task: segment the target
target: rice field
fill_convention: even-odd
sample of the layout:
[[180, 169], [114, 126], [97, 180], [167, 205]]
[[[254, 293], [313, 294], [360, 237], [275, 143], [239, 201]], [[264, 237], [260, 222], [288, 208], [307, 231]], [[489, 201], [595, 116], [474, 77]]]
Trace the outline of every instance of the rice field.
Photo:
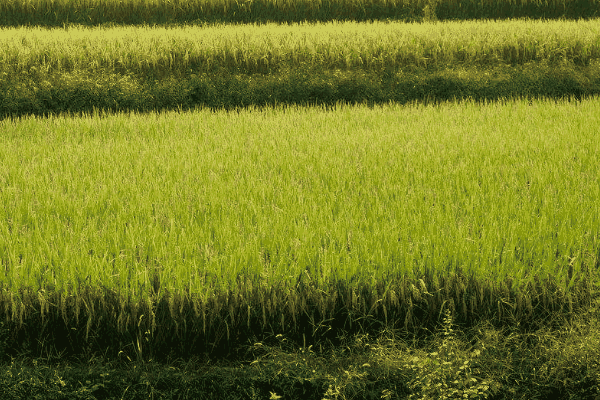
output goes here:
[[571, 63], [577, 66], [588, 66], [600, 58], [600, 25], [595, 21], [547, 21], [515, 20], [499, 21], [473, 21], [428, 23], [374, 22], [370, 23], [342, 22], [288, 24], [191, 26], [172, 28], [162, 26], [93, 28], [78, 26], [49, 29], [37, 27], [1, 28], [0, 69], [5, 78], [31, 76], [41, 83], [46, 76], [78, 72], [94, 75], [102, 73], [132, 74], [139, 77], [185, 76], [225, 70], [232, 73], [265, 74], [291, 69], [305, 68], [322, 70], [407, 71], [418, 68], [443, 69], [452, 66], [475, 66], [480, 68], [531, 63], [545, 63], [552, 65]]
[[321, 22], [336, 20], [348, 20], [365, 22], [375, 20], [401, 20], [405, 22], [443, 19], [496, 19], [519, 18], [551, 19], [566, 18], [576, 19], [597, 17], [599, 11], [598, 2], [593, 0], [555, 0], [543, 2], [500, 0], [487, 1], [453, 0], [260, 0], [165, 0], [2, 0], [0, 4], [0, 25], [18, 26], [23, 25], [62, 26], [69, 23], [89, 25], [112, 24], [174, 24], [222, 22], [234, 24], [277, 22], [283, 23], [308, 21]]
[[[78, 321], [80, 312], [87, 317], [87, 330], [101, 318], [117, 321], [121, 330], [142, 321], [131, 304], [141, 304], [152, 317], [147, 325], [156, 328], [157, 303], [169, 303], [171, 324], [185, 321], [184, 302], [194, 309], [205, 333], [216, 328], [224, 314], [228, 333], [239, 325], [279, 326], [290, 331], [313, 306], [323, 318], [344, 308], [379, 317], [394, 325], [418, 324], [416, 309], [428, 297], [431, 317], [449, 300], [461, 318], [490, 315], [500, 319], [507, 317], [498, 299], [502, 298], [518, 318], [538, 318], [545, 311], [590, 300], [592, 282], [597, 281], [600, 250], [599, 214], [600, 176], [598, 162], [600, 122], [597, 99], [579, 103], [511, 101], [482, 105], [468, 102], [431, 106], [340, 107], [329, 112], [313, 108], [250, 109], [232, 113], [206, 111], [137, 115], [35, 118], [1, 122], [0, 153], [0, 281], [4, 318], [18, 325], [34, 315]], [[112, 307], [107, 292], [117, 299]]]
[[[12, 119], [0, 119], [0, 359], [12, 361], [0, 370], [0, 398], [64, 397], [77, 392], [77, 398], [191, 396], [286, 398], [302, 392], [302, 398], [394, 398], [485, 397], [499, 393], [512, 398], [543, 398], [548, 393], [597, 394], [597, 309], [600, 280], [600, 139], [600, 100], [597, 95], [600, 31], [595, 21], [535, 21], [531, 20], [439, 22], [445, 18], [593, 16], [596, 5], [588, 2], [507, 3], [502, 0], [475, 4], [465, 0], [353, 1], [95, 1], [0, 0], [0, 111]], [[50, 362], [85, 358], [84, 367], [39, 367], [38, 357]], [[192, 364], [197, 356], [237, 363], [234, 368]], [[204, 384], [175, 367], [176, 358], [185, 359]], [[111, 369], [109, 359], [130, 369], [131, 375]], [[154, 377], [150, 371], [153, 361], [168, 363]], [[328, 100], [326, 108], [295, 105], [320, 100]], [[34, 362], [29, 373], [14, 361]], [[99, 369], [90, 365], [101, 358], [106, 362]]]

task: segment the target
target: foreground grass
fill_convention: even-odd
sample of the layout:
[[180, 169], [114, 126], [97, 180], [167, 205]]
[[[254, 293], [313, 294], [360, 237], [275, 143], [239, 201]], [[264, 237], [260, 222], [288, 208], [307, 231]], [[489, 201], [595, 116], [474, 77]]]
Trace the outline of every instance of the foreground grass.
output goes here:
[[385, 331], [376, 336], [360, 335], [343, 339], [343, 346], [321, 351], [308, 347], [296, 347], [280, 335], [276, 346], [268, 346], [258, 343], [246, 346], [246, 359], [230, 361], [192, 358], [164, 363], [130, 361], [124, 357], [118, 360], [108, 360], [101, 354], [86, 360], [68, 360], [53, 356], [41, 358], [20, 357], [5, 365], [0, 374], [0, 394], [3, 399], [190, 399], [294, 399], [305, 400], [354, 399], [457, 399], [461, 398], [480, 399], [576, 399], [597, 400], [600, 396], [600, 328], [597, 303], [589, 312], [563, 324], [560, 330], [543, 329], [524, 335], [508, 329], [496, 329], [485, 322], [467, 331], [457, 330], [449, 317], [430, 339], [408, 342], [398, 338], [393, 331]]

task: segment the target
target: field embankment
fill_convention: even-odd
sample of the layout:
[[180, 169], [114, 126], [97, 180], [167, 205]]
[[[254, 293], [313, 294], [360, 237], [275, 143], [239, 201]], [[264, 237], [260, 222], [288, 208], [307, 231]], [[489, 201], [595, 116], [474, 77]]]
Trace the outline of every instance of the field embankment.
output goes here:
[[188, 27], [184, 28], [147, 27], [42, 29], [32, 28], [2, 29], [0, 54], [0, 113], [3, 117], [36, 114], [92, 112], [94, 108], [109, 111], [144, 111], [201, 107], [233, 109], [248, 106], [272, 106], [278, 104], [313, 104], [332, 105], [338, 102], [380, 104], [392, 101], [402, 104], [418, 101], [440, 101], [471, 98], [477, 101], [515, 97], [580, 98], [600, 94], [600, 30], [597, 22], [536, 21], [476, 22], [471, 21], [423, 24], [381, 23], [366, 24], [344, 23], [285, 25]]

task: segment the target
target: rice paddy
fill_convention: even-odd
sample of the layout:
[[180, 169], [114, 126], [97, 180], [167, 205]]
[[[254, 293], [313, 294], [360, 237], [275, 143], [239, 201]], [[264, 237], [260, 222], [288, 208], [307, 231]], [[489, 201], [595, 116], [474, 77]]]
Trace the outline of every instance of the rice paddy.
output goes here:
[[[299, 277], [306, 275], [321, 288], [339, 281], [376, 285], [402, 276], [418, 280], [429, 273], [438, 284], [439, 277], [460, 272], [484, 282], [511, 281], [510, 290], [526, 287], [540, 277], [555, 280], [567, 292], [582, 275], [597, 275], [600, 240], [597, 208], [600, 192], [600, 172], [595, 161], [600, 146], [595, 135], [599, 122], [595, 101], [571, 104], [518, 101], [504, 104], [449, 104], [439, 107], [342, 107], [331, 113], [308, 108], [257, 110], [213, 114], [209, 111], [185, 114], [130, 115], [80, 118], [25, 119], [17, 123], [2, 122], [0, 182], [2, 202], [1, 264], [4, 272], [0, 279], [12, 320], [22, 320], [21, 300], [11, 294], [28, 287], [43, 302], [45, 291], [77, 296], [79, 287], [105, 287], [132, 303], [167, 294], [207, 300], [220, 291], [242, 298], [255, 288], [280, 288], [287, 293], [297, 288]], [[488, 305], [482, 298], [471, 306], [470, 314], [481, 314]]]
[[[29, 398], [45, 393], [46, 397], [109, 398], [141, 397], [226, 398], [286, 398], [302, 392], [303, 399], [386, 398], [543, 398], [551, 390], [587, 398], [600, 393], [597, 387], [597, 309], [600, 279], [600, 199], [598, 66], [600, 33], [594, 21], [477, 21], [410, 24], [387, 21], [306, 23], [312, 18], [342, 14], [337, 3], [256, 2], [88, 3], [2, 3], [4, 26], [43, 19], [48, 26], [72, 17], [111, 25], [92, 28], [64, 24], [61, 30], [33, 26], [0, 29], [0, 148], [0, 358], [11, 363], [0, 371], [0, 397]], [[361, 18], [378, 13], [435, 21], [435, 15], [478, 13], [468, 3], [438, 2], [351, 4]], [[172, 365], [157, 374], [178, 373], [174, 357], [191, 363], [199, 355], [208, 363], [191, 367], [203, 383], [181, 382], [173, 392], [148, 376], [155, 361]], [[89, 369], [85, 379], [57, 369], [48, 378], [38, 360], [105, 360], [100, 374]], [[198, 16], [217, 23], [210, 26], [114, 26], [119, 21], [135, 22], [141, 9], [150, 22], [163, 9], [162, 25], [182, 24]], [[131, 378], [107, 368], [113, 361], [133, 368]], [[310, 13], [308, 20], [294, 25], [270, 24], [282, 16], [290, 22]], [[15, 359], [34, 359], [32, 374], [17, 366]], [[236, 367], [201, 369], [216, 360]], [[254, 22], [253, 26], [219, 24], [223, 22]], [[518, 386], [528, 378], [535, 391]]]
[[210, 73], [219, 70], [248, 74], [265, 74], [287, 69], [349, 70], [382, 71], [422, 68], [444, 69], [450, 66], [469, 65], [483, 68], [539, 62], [550, 64], [573, 63], [578, 66], [588, 66], [600, 57], [600, 29], [596, 21], [549, 21], [517, 20], [501, 21], [480, 20], [476, 21], [449, 21], [434, 23], [373, 22], [369, 23], [345, 22], [277, 24], [218, 25], [173, 27], [158, 26], [88, 27], [75, 25], [63, 28], [22, 27], [2, 29], [2, 47], [0, 51], [0, 67], [9, 76], [30, 75], [41, 79], [56, 74], [83, 72], [94, 75], [100, 73], [127, 73], [143, 77]]

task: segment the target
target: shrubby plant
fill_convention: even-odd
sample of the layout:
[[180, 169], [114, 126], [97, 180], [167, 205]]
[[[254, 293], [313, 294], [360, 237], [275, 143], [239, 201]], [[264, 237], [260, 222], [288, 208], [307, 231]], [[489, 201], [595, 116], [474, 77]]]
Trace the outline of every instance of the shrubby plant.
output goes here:
[[408, 399], [428, 400], [432, 399], [436, 400], [455, 399], [473, 399], [488, 398], [495, 383], [491, 380], [477, 378], [477, 368], [472, 368], [472, 363], [480, 354], [480, 350], [475, 350], [466, 354], [460, 350], [458, 341], [452, 327], [452, 315], [450, 310], [446, 308], [443, 326], [443, 338], [437, 351], [430, 353], [424, 357], [414, 356], [405, 367], [413, 371], [415, 377], [410, 381], [409, 386], [412, 392]]

